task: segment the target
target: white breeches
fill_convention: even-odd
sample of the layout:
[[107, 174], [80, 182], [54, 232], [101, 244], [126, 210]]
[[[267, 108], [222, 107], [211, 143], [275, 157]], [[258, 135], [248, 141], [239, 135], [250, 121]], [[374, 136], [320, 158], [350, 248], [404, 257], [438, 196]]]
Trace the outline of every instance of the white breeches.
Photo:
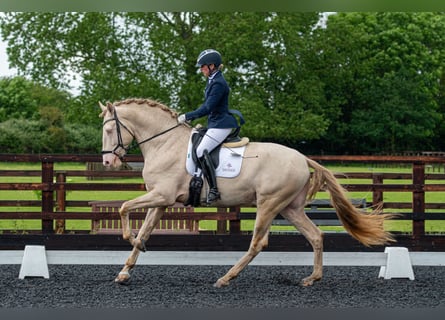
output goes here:
[[200, 159], [203, 155], [205, 149], [206, 150], [207, 149], [209, 153], [225, 140], [232, 130], [231, 128], [209, 128], [200, 143], [196, 151], [198, 159], [199, 157]]

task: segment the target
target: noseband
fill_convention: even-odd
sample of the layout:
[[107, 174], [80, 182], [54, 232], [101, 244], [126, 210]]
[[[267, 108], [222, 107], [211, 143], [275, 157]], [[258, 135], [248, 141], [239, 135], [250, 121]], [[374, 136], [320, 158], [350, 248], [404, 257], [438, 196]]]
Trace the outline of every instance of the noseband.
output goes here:
[[[116, 125], [116, 131], [118, 140], [118, 144], [114, 148], [113, 150], [102, 150], [101, 155], [111, 153], [115, 155], [122, 161], [125, 155], [131, 148], [131, 146], [124, 147], [121, 131], [121, 126], [132, 136], [135, 141], [136, 139], [134, 135], [118, 118], [116, 110], [114, 110], [114, 117], [103, 122], [103, 127], [107, 123], [111, 121], [115, 121]], [[136, 142], [138, 146], [153, 139], [162, 135], [180, 126], [179, 123], [174, 126], [148, 138], [140, 142]], [[116, 152], [120, 147], [126, 152], [122, 156]]]
[[115, 155], [121, 159], [122, 161], [123, 157], [124, 156], [122, 156], [116, 152], [119, 148], [122, 148], [125, 152], [124, 154], [128, 152], [129, 149], [130, 151], [130, 146], [125, 147], [123, 143], [122, 135], [120, 130], [121, 126], [128, 132], [132, 135], [133, 139], [135, 139], [134, 135], [133, 134], [118, 118], [116, 110], [114, 110], [114, 118], [104, 121], [103, 126], [107, 123], [114, 120], [116, 124], [116, 129], [118, 141], [118, 143], [113, 150], [109, 151], [110, 150], [103, 150], [101, 151], [102, 155], [105, 154], [111, 153]]

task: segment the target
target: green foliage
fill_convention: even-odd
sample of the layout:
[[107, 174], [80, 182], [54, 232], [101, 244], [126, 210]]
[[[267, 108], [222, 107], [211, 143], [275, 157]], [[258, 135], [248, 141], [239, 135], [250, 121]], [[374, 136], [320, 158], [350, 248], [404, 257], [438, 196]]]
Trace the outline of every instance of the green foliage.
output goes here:
[[101, 128], [80, 124], [69, 124], [62, 127], [52, 126], [47, 126], [44, 121], [20, 119], [11, 119], [4, 122], [0, 123], [0, 144], [5, 152], [14, 153], [97, 153], [100, 151], [101, 137]]
[[[11, 12], [0, 16], [1, 37], [8, 42], [8, 57], [11, 65], [27, 78], [0, 79], [0, 123], [13, 118], [37, 121], [44, 126], [46, 134], [34, 150], [52, 150], [59, 152], [74, 150], [98, 150], [100, 137], [82, 136], [99, 132], [98, 103], [134, 97], [154, 98], [182, 112], [193, 110], [203, 102], [204, 80], [195, 66], [197, 54], [205, 48], [214, 48], [222, 52], [225, 76], [232, 90], [231, 107], [242, 111], [247, 121], [241, 133], [255, 140], [274, 140], [294, 146], [305, 142], [306, 153], [395, 153], [407, 150], [439, 150], [445, 148], [445, 79], [444, 75], [445, 17], [443, 13], [421, 12], [352, 12], [330, 15], [325, 27], [316, 27], [321, 14], [315, 12], [37, 12]], [[66, 92], [76, 76], [81, 83], [79, 95], [74, 97]], [[72, 128], [82, 131], [77, 135]], [[82, 126], [91, 126], [91, 132]]]
[[0, 124], [0, 144], [4, 150], [6, 150], [10, 153], [34, 153], [45, 152], [45, 135], [42, 124], [36, 120], [14, 119], [10, 119], [1, 123]]
[[102, 127], [96, 127], [79, 123], [72, 124], [66, 124], [64, 128], [66, 133], [66, 149], [67, 153], [92, 154], [99, 153], [101, 149]]
[[325, 88], [334, 101], [338, 101], [340, 113], [337, 121], [333, 121], [324, 140], [328, 144], [341, 146], [340, 151], [347, 149], [352, 153], [393, 153], [408, 150], [428, 150], [437, 148], [433, 142], [433, 138], [438, 132], [443, 116], [443, 101], [438, 100], [438, 94], [443, 90], [441, 80], [444, 64], [444, 51], [445, 39], [443, 33], [445, 26], [445, 18], [444, 14], [424, 13], [394, 13], [341, 13], [330, 17], [326, 31], [319, 38], [323, 46], [326, 61], [332, 73], [325, 77]]
[[0, 79], [0, 123], [11, 118], [31, 118], [37, 111], [38, 105], [31, 95], [33, 84], [22, 77], [17, 77], [13, 78], [4, 78]]
[[[89, 13], [8, 13], [1, 21], [3, 37], [8, 40], [11, 65], [47, 85], [62, 88], [67, 87], [67, 69], [82, 74], [82, 96], [70, 107], [75, 110], [70, 115], [79, 115], [86, 123], [97, 124], [96, 110], [87, 106], [97, 105], [97, 101], [112, 101], [134, 96], [155, 98], [183, 112], [194, 109], [202, 103], [204, 82], [195, 66], [196, 57], [204, 48], [214, 47], [222, 53], [227, 67], [226, 74], [232, 88], [234, 106], [246, 113], [245, 106], [266, 110], [264, 115], [249, 121], [253, 124], [245, 127], [246, 135], [260, 131], [269, 138], [284, 134], [286, 139], [295, 140], [320, 137], [326, 130], [328, 123], [319, 112], [323, 110], [318, 107], [324, 99], [321, 91], [322, 87], [315, 76], [307, 80], [304, 75], [306, 58], [310, 57], [309, 48], [305, 43], [311, 41], [311, 32], [318, 19], [318, 13], [161, 13], [104, 13], [93, 12]], [[305, 96], [303, 92], [313, 92], [312, 96]], [[22, 46], [22, 42], [28, 42], [31, 46]], [[270, 119], [278, 125], [270, 126]], [[256, 101], [255, 105], [245, 101]], [[320, 120], [314, 127], [314, 120]], [[34, 68], [26, 68], [31, 63]]]

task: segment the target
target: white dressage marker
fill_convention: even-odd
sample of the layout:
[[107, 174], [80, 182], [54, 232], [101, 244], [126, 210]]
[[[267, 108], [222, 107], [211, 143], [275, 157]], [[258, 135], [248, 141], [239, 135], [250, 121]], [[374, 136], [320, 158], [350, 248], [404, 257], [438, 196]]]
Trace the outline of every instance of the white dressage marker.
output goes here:
[[49, 278], [49, 274], [46, 256], [45, 247], [36, 245], [26, 245], [24, 252], [20, 271], [19, 275], [19, 279], [23, 279], [26, 277], [42, 277], [47, 279]]
[[409, 253], [407, 248], [403, 247], [386, 247], [385, 252], [387, 255], [387, 259], [386, 266], [381, 266], [379, 274], [379, 278], [389, 279], [396, 278], [409, 278], [410, 280], [414, 280], [414, 275], [411, 261]]

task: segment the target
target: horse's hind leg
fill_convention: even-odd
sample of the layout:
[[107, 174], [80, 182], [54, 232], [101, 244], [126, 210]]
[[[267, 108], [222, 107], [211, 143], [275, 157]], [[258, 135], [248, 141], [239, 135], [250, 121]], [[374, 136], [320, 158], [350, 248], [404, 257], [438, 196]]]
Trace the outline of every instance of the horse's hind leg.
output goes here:
[[123, 268], [115, 279], [115, 283], [124, 284], [128, 283], [130, 276], [130, 272], [134, 267], [140, 252], [143, 251], [145, 252], [145, 243], [156, 226], [164, 213], [165, 209], [163, 208], [152, 208], [148, 210], [146, 217], [142, 226], [134, 242], [133, 249], [130, 255], [127, 259]]
[[240, 272], [255, 258], [262, 249], [268, 245], [268, 239], [270, 226], [272, 221], [276, 214], [261, 215], [260, 212], [265, 212], [259, 208], [256, 221], [252, 239], [248, 250], [240, 259], [224, 276], [217, 280], [214, 286], [219, 288], [228, 285], [231, 279], [237, 277]]
[[281, 215], [294, 225], [305, 237], [310, 243], [313, 249], [314, 253], [314, 262], [313, 271], [311, 275], [303, 279], [300, 283], [304, 286], [310, 286], [316, 281], [322, 279], [323, 269], [323, 234], [321, 230], [314, 224], [306, 214], [302, 205], [299, 205], [297, 209], [290, 206], [281, 212]]

